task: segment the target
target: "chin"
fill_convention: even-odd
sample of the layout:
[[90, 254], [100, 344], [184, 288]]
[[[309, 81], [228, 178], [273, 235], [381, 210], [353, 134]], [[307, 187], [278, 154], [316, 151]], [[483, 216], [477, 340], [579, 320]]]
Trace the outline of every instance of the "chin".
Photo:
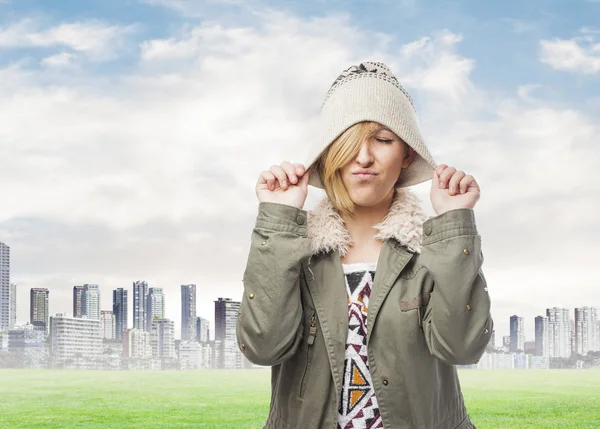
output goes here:
[[375, 206], [381, 203], [387, 196], [387, 192], [382, 191], [381, 187], [363, 187], [363, 188], [350, 191], [350, 196], [353, 202], [358, 206], [364, 207], [368, 207]]

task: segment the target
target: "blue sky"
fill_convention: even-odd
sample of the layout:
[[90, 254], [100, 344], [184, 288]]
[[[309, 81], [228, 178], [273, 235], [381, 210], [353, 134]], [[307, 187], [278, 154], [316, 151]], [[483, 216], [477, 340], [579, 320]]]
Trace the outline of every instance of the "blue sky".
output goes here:
[[[600, 238], [596, 189], [600, 101], [600, 0], [462, 1], [380, 0], [364, 1], [147, 0], [143, 1], [0, 1], [0, 199], [11, 202], [0, 211], [0, 240], [12, 247], [12, 281], [19, 286], [19, 322], [27, 321], [27, 290], [39, 286], [51, 288], [51, 313], [68, 311], [73, 284], [100, 283], [103, 309], [111, 309], [110, 291], [141, 279], [167, 291], [167, 315], [179, 323], [179, 284], [198, 283], [199, 314], [213, 320], [212, 300], [222, 295], [237, 298], [256, 207], [252, 186], [259, 171], [284, 159], [302, 160], [314, 131], [321, 98], [340, 71], [359, 61], [370, 60], [387, 62], [416, 101], [422, 127], [436, 160], [473, 172], [482, 185], [483, 196], [476, 209], [486, 256], [486, 270], [499, 337], [508, 332], [508, 317], [514, 313], [526, 317], [526, 333], [532, 338], [533, 318], [551, 306], [600, 305], [595, 254]], [[427, 184], [414, 188], [428, 207]], [[308, 197], [307, 208], [323, 196], [316, 190]]]

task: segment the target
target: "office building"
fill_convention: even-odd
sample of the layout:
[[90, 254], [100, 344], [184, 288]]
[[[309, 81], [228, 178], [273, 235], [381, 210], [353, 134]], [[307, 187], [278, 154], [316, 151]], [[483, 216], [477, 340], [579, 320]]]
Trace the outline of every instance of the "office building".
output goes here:
[[103, 337], [103, 339], [108, 340], [116, 340], [116, 326], [115, 317], [113, 311], [106, 310], [102, 310], [100, 319], [101, 321], [101, 326]]
[[196, 285], [192, 284], [181, 285], [181, 341], [195, 341], [196, 337]]
[[82, 312], [83, 313], [82, 317], [85, 317], [89, 319], [100, 320], [100, 315], [101, 301], [100, 294], [99, 285], [95, 284], [84, 284], [83, 289]]
[[0, 241], [0, 332], [7, 332], [10, 328], [10, 308], [11, 304], [10, 295], [10, 247]]
[[113, 291], [113, 313], [115, 317], [115, 339], [118, 341], [123, 341], [123, 332], [127, 329], [128, 325], [128, 291], [123, 288], [118, 288]]
[[94, 319], [67, 317], [63, 314], [59, 313], [50, 318], [50, 335], [51, 353], [54, 365], [60, 367], [93, 368], [98, 366], [98, 358], [102, 352], [102, 342], [101, 321], [98, 319]]
[[154, 319], [165, 319], [165, 296], [162, 288], [151, 287], [148, 291], [147, 304], [147, 318], [146, 331], [151, 332], [151, 324]]
[[83, 317], [84, 313], [85, 313], [84, 308], [84, 303], [83, 299], [84, 291], [84, 285], [75, 285], [73, 288], [73, 311], [72, 313], [73, 317], [79, 318]]
[[152, 356], [151, 333], [135, 328], [125, 330], [124, 334], [123, 351], [123, 357], [134, 359], [150, 359]]
[[219, 368], [228, 369], [237, 369], [243, 367], [243, 355], [237, 343], [236, 330], [237, 319], [241, 303], [228, 298], [219, 298], [215, 302], [215, 347], [219, 347], [221, 350], [215, 350], [215, 360], [214, 365]]
[[535, 319], [535, 355], [538, 356], [549, 357], [550, 353], [549, 348], [549, 321], [548, 317], [538, 316]]
[[8, 324], [9, 329], [14, 329], [16, 324], [17, 304], [17, 288], [16, 284], [11, 283], [9, 291], [9, 326]]
[[147, 304], [148, 286], [147, 282], [143, 281], [135, 281], [133, 284], [133, 328], [143, 330], [147, 330]]
[[210, 341], [209, 334], [209, 320], [205, 319], [201, 317], [197, 317], [196, 322], [196, 342], [206, 343]]
[[38, 330], [48, 333], [49, 303], [49, 290], [46, 288], [31, 288], [30, 293], [30, 323]]
[[152, 323], [151, 339], [152, 351], [152, 357], [160, 359], [176, 359], [175, 339], [174, 332], [175, 327], [173, 321], [168, 319], [155, 319]]
[[575, 308], [575, 318], [574, 322], [575, 328], [575, 352], [580, 355], [587, 355], [588, 352], [599, 350], [597, 342], [598, 335], [597, 331], [598, 317], [598, 308], [583, 307], [581, 308]]
[[549, 357], [560, 357], [567, 358], [571, 356], [571, 345], [572, 339], [570, 314], [568, 309], [554, 307], [546, 309], [546, 315], [548, 319], [549, 353]]
[[514, 315], [510, 317], [510, 352], [524, 352], [524, 344], [525, 340], [524, 335], [524, 318]]

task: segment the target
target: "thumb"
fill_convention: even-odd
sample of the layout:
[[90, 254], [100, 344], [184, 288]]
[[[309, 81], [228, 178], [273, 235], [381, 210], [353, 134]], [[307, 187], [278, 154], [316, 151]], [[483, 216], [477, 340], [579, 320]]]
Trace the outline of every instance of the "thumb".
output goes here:
[[305, 172], [298, 183], [298, 187], [299, 186], [305, 191], [307, 190], [310, 173], [310, 170], [309, 170]]
[[432, 188], [437, 189], [439, 188], [439, 176], [436, 169], [433, 171], [432, 184]]

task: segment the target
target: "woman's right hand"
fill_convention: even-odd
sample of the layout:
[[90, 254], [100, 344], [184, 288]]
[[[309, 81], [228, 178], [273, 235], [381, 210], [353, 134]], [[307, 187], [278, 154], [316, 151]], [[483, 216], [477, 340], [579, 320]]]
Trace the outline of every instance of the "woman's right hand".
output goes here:
[[287, 162], [282, 162], [279, 166], [274, 164], [271, 168], [260, 173], [256, 186], [256, 192], [259, 202], [269, 202], [283, 204], [296, 207], [302, 209], [308, 194], [308, 184], [309, 172], [306, 172], [302, 164], [294, 164]]

